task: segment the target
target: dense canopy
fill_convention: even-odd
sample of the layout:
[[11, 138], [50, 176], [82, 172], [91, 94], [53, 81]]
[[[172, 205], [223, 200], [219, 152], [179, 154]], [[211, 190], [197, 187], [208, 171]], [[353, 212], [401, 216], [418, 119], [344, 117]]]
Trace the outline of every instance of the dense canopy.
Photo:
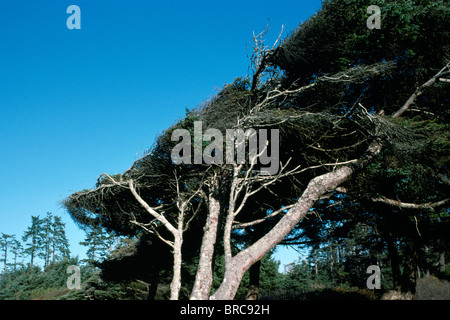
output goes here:
[[[317, 251], [329, 247], [333, 260], [335, 247], [361, 252], [368, 263], [389, 265], [392, 271], [392, 285], [413, 292], [418, 269], [430, 269], [433, 264], [431, 256], [448, 252], [449, 194], [449, 114], [450, 36], [449, 31], [450, 9], [446, 1], [392, 1], [334, 0], [323, 2], [322, 9], [272, 48], [265, 46], [261, 34], [254, 37], [254, 53], [250, 61], [253, 73], [224, 86], [216, 96], [196, 108], [187, 111], [186, 116], [162, 133], [148, 152], [123, 173], [117, 175], [101, 174], [94, 188], [75, 193], [64, 201], [65, 206], [79, 226], [100, 225], [117, 235], [142, 237], [153, 250], [141, 250], [147, 264], [155, 264], [151, 256], [160, 250], [173, 254], [171, 298], [179, 298], [180, 288], [190, 287], [192, 299], [232, 299], [235, 295], [244, 273], [280, 243], [302, 244]], [[213, 156], [220, 149], [209, 150], [207, 140], [196, 141], [194, 126], [200, 120], [203, 126], [203, 133], [208, 129], [215, 129], [225, 137], [228, 129], [279, 130], [279, 172], [270, 176], [260, 174], [261, 163], [246, 159], [245, 163], [175, 164], [170, 153], [179, 142], [171, 139], [175, 129], [187, 129], [192, 153], [198, 144]], [[366, 25], [368, 5], [381, 6], [381, 29], [368, 29]], [[217, 256], [223, 257], [225, 266], [219, 286], [212, 290], [213, 270]], [[182, 270], [188, 263], [194, 266], [195, 281], [183, 286]], [[273, 148], [270, 138], [266, 137], [267, 143], [259, 146], [258, 153]], [[165, 263], [157, 268], [168, 268]]]

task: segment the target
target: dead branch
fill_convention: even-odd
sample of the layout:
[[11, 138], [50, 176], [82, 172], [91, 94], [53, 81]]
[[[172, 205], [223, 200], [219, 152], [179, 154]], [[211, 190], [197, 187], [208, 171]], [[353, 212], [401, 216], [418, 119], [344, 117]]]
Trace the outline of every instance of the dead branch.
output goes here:
[[231, 227], [234, 229], [239, 229], [255, 225], [263, 222], [267, 220], [268, 219], [272, 218], [285, 211], [286, 210], [288, 210], [294, 206], [294, 204], [292, 204], [287, 206], [286, 206], [279, 209], [275, 211], [263, 218], [248, 222], [243, 223], [236, 221], [232, 222], [235, 224]]
[[419, 86], [415, 91], [398, 111], [393, 114], [393, 117], [398, 117], [402, 115], [405, 111], [407, 111], [414, 102], [416, 98], [423, 94], [423, 91], [428, 88], [434, 85], [439, 78], [440, 77], [444, 75], [450, 74], [450, 70], [446, 71], [448, 69], [450, 69], [450, 62], [444, 67], [430, 79], [426, 82]]
[[267, 57], [274, 51], [280, 40], [284, 29], [284, 24], [276, 40], [271, 49], [263, 43], [265, 42], [264, 37], [269, 30], [269, 26], [267, 22], [265, 29], [257, 35], [253, 32], [253, 46], [252, 44], [253, 52], [250, 58], [252, 71], [253, 71], [251, 90], [251, 92], [254, 92], [260, 81], [261, 76], [266, 68], [266, 61]]
[[153, 209], [155, 208], [150, 207], [147, 202], [144, 201], [138, 193], [135, 188], [133, 179], [130, 179], [128, 183], [130, 189], [132, 193], [135, 198], [148, 213], [162, 223], [167, 229], [170, 232], [175, 236], [179, 233], [178, 232], [176, 228], [161, 214], [160, 214]]
[[392, 62], [382, 64], [378, 63], [366, 66], [359, 66], [350, 68], [347, 70], [331, 75], [323, 75], [315, 79], [315, 81], [307, 85], [296, 88], [295, 87], [295, 81], [290, 87], [294, 87], [283, 90], [277, 88], [267, 92], [266, 97], [260, 102], [253, 107], [250, 113], [251, 114], [270, 104], [270, 103], [278, 98], [296, 95], [311, 89], [319, 84], [328, 83], [337, 83], [356, 82], [366, 78], [371, 75], [376, 75], [387, 71], [393, 67]]
[[391, 199], [384, 197], [380, 197], [370, 199], [374, 202], [381, 202], [389, 205], [394, 206], [405, 209], [413, 209], [417, 210], [430, 209], [440, 207], [450, 203], [450, 198], [435, 202], [430, 202], [421, 204], [411, 203], [407, 203], [396, 200]]

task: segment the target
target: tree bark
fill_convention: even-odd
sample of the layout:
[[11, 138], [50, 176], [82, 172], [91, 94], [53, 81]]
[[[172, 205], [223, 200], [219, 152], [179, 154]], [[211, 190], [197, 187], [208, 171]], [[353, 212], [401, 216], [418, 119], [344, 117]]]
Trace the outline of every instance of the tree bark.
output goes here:
[[212, 268], [213, 262], [214, 252], [217, 235], [218, 224], [221, 206], [219, 200], [215, 198], [210, 194], [208, 198], [209, 202], [209, 208], [208, 217], [205, 225], [201, 248], [200, 251], [200, 258], [194, 285], [190, 299], [193, 300], [207, 300], [210, 294], [213, 278], [213, 272]]
[[173, 252], [173, 277], [170, 286], [171, 291], [170, 300], [178, 300], [179, 296], [179, 292], [181, 287], [181, 274], [182, 254], [181, 250], [182, 244], [182, 239], [181, 235], [175, 235], [174, 245]]
[[408, 209], [414, 209], [418, 210], [429, 209], [443, 206], [449, 203], [450, 203], [450, 198], [435, 202], [431, 202], [419, 204], [413, 203], [407, 203], [383, 197], [379, 198], [373, 198], [372, 201], [376, 202], [380, 202], [384, 203], [401, 208]]
[[[179, 213], [177, 227], [176, 229], [163, 215], [158, 213], [143, 200], [135, 188], [133, 180], [129, 180], [128, 185], [131, 192], [137, 201], [145, 208], [148, 213], [162, 223], [173, 236], [174, 238], [173, 244], [165, 240], [164, 241], [172, 247], [173, 251], [173, 277], [170, 286], [171, 291], [170, 300], [178, 300], [180, 288], [181, 288], [181, 275], [182, 253], [181, 249], [183, 241], [183, 232], [184, 210], [184, 204], [181, 204], [179, 208], [180, 212]], [[114, 182], [116, 180], [110, 179]], [[162, 239], [161, 237], [158, 238]]]

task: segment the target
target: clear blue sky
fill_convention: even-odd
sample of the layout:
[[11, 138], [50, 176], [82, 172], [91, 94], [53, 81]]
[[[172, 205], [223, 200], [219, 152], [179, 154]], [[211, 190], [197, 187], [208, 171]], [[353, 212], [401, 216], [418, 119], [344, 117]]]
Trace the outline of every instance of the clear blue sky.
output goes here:
[[[144, 151], [150, 148], [158, 134], [184, 115], [186, 107], [193, 108], [212, 96], [226, 83], [231, 83], [235, 77], [248, 75], [247, 46], [254, 31], [258, 33], [263, 30], [268, 20], [271, 27], [267, 44], [272, 44], [284, 23], [286, 35], [320, 8], [320, 0], [197, 1], [87, 0], [16, 0], [0, 2], [0, 164], [0, 232], [22, 236], [25, 229], [30, 225], [31, 215], [45, 216], [48, 211], [63, 218], [73, 254], [84, 258], [84, 248], [77, 243], [85, 237], [58, 203], [75, 191], [93, 187], [99, 174], [106, 172], [113, 174], [123, 172]], [[81, 30], [69, 30], [66, 25], [68, 5], [78, 5], [81, 10]], [[286, 256], [284, 263], [292, 261], [292, 255], [281, 254], [276, 257]]]

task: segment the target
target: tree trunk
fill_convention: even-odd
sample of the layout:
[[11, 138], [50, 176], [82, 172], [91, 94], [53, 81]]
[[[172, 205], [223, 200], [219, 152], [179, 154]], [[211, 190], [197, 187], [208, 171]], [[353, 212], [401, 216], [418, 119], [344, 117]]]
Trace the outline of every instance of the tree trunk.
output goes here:
[[388, 242], [388, 256], [390, 260], [391, 264], [392, 275], [393, 281], [393, 289], [398, 289], [401, 285], [401, 275], [398, 258], [398, 254], [394, 244], [394, 239], [389, 239]]
[[149, 280], [148, 278], [149, 284], [148, 289], [148, 293], [147, 300], [155, 300], [155, 298], [157, 291], [159, 280], [159, 271], [160, 271], [159, 267], [155, 267], [151, 269], [150, 278]]
[[314, 255], [315, 259], [314, 257], [315, 264], [315, 273], [317, 276], [318, 272], [318, 263], [317, 254], [317, 250], [316, 248], [314, 252], [315, 256]]
[[254, 264], [250, 267], [249, 274], [249, 289], [246, 296], [246, 300], [258, 300], [259, 296], [260, 275], [261, 259]]
[[[249, 284], [248, 291], [246, 296], [246, 300], [259, 300], [260, 273], [261, 265], [261, 259], [254, 264], [250, 267], [249, 274]], [[264, 227], [260, 224], [256, 224], [253, 229], [251, 244], [255, 243], [256, 241], [264, 235]]]
[[182, 254], [181, 250], [182, 244], [182, 236], [179, 234], [175, 235], [173, 254], [173, 277], [170, 286], [171, 291], [170, 300], [178, 300], [179, 296], [179, 292], [181, 287], [181, 274]]
[[445, 252], [441, 252], [443, 253], [440, 253], [439, 265], [440, 267], [440, 272], [445, 272]]
[[34, 255], [34, 251], [32, 251], [31, 254], [31, 259], [30, 263], [31, 275], [33, 274], [33, 269]]
[[333, 191], [339, 186], [350, 179], [355, 170], [363, 169], [381, 150], [382, 146], [378, 141], [374, 140], [369, 146], [365, 153], [356, 163], [351, 166], [344, 166], [322, 175], [316, 177], [311, 180], [302, 195], [296, 203], [272, 229], [254, 244], [239, 253], [228, 261], [226, 258], [225, 274], [219, 289], [209, 298], [213, 300], [229, 300], [233, 299], [244, 274], [248, 269], [252, 265], [259, 260], [285, 238], [289, 233], [308, 213], [318, 199], [327, 192]]
[[7, 240], [5, 240], [4, 253], [4, 268], [3, 272], [5, 275], [6, 271], [7, 263], [7, 258], [8, 244]]
[[250, 267], [278, 244], [307, 214], [319, 197], [325, 193], [333, 190], [338, 186], [349, 179], [354, 171], [351, 167], [345, 166], [312, 179], [298, 201], [280, 221], [264, 236], [255, 243], [232, 258], [226, 266], [224, 278], [220, 287], [211, 297], [211, 299], [218, 300], [228, 300], [233, 299], [238, 288], [243, 275]]
[[334, 276], [333, 272], [334, 262], [333, 249], [331, 245], [330, 247], [330, 256], [331, 260], [330, 265], [330, 272], [333, 280], [334, 280]]
[[194, 285], [190, 299], [195, 300], [207, 300], [210, 294], [213, 278], [213, 272], [212, 268], [213, 262], [214, 252], [217, 235], [218, 224], [220, 212], [220, 202], [211, 195], [209, 195], [209, 208], [208, 217], [205, 226], [200, 252], [200, 258]]
[[405, 256], [403, 273], [402, 278], [403, 278], [401, 290], [406, 293], [409, 292], [413, 294], [415, 293], [415, 289], [417, 276], [417, 253], [414, 247], [414, 243], [409, 241], [406, 245], [404, 252]]

